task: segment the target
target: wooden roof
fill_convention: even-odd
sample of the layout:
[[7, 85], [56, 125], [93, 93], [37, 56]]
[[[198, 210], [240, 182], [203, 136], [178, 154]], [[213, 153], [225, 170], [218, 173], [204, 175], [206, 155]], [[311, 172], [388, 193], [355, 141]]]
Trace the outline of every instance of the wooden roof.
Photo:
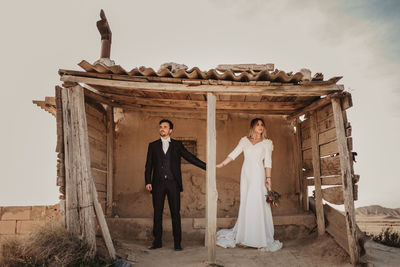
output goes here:
[[343, 85], [336, 84], [342, 77], [334, 77], [326, 81], [321, 80], [321, 74], [316, 75], [310, 82], [302, 80], [303, 74], [299, 72], [294, 74], [281, 71], [270, 71], [266, 70], [256, 71], [251, 70], [241, 71], [230, 69], [226, 70], [212, 69], [204, 72], [195, 67], [189, 70], [170, 71], [167, 67], [156, 72], [152, 68], [138, 67], [128, 72], [118, 65], [109, 66], [99, 63], [93, 64], [83, 61], [77, 64], [86, 71], [78, 71], [59, 69], [60, 80], [69, 83], [78, 83], [85, 87], [85, 95], [103, 103], [130, 110], [169, 112], [189, 111], [206, 112], [207, 104], [207, 92], [213, 92], [217, 97], [217, 112], [222, 113], [236, 112], [241, 113], [291, 115], [303, 109], [323, 96], [343, 91]]
[[[156, 72], [152, 68], [139, 67], [127, 72], [120, 66], [109, 66], [99, 63], [92, 65], [85, 61], [78, 64], [86, 71], [64, 70], [60, 68], [59, 73], [63, 82], [68, 83], [80, 83], [85, 89], [85, 96], [103, 103], [129, 110], [139, 110], [153, 112], [195, 112], [205, 113], [207, 108], [207, 92], [213, 92], [217, 97], [217, 113], [226, 113], [270, 114], [285, 115], [297, 114], [326, 95], [343, 91], [343, 85], [336, 84], [342, 77], [334, 77], [326, 81], [321, 80], [321, 74], [310, 81], [303, 81], [303, 74], [299, 72], [294, 74], [281, 71], [258, 70], [214, 69], [204, 72], [195, 67], [190, 70], [183, 69], [176, 71], [165, 68]], [[48, 111], [54, 115], [54, 101], [48, 98], [44, 101], [34, 101], [35, 104]]]

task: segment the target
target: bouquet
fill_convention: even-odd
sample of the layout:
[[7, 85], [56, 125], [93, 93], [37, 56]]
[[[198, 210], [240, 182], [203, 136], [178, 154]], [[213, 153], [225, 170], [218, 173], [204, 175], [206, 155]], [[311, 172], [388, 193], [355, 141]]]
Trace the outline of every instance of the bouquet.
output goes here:
[[268, 190], [266, 197], [266, 201], [267, 203], [271, 203], [273, 206], [277, 207], [281, 196], [279, 193], [273, 190]]

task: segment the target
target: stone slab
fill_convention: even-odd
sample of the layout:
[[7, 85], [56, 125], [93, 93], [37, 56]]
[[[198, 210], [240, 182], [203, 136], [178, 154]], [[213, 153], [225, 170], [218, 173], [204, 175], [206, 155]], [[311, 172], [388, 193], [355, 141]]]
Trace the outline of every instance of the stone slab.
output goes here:
[[30, 206], [25, 207], [23, 206], [10, 206], [8, 207], [3, 207], [2, 210], [2, 214], [0, 219], [3, 221], [10, 220], [30, 220], [31, 210], [32, 207]]
[[14, 220], [10, 220], [8, 221], [0, 221], [0, 235], [14, 235], [16, 232], [16, 221]]

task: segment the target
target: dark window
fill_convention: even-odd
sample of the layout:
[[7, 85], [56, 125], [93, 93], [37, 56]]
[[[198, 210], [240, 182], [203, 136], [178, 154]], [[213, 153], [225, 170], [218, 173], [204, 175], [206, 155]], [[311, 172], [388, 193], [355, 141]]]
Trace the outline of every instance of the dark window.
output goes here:
[[[176, 139], [181, 141], [185, 148], [194, 155], [197, 156], [197, 141], [192, 138], [176, 138]], [[182, 163], [185, 164], [191, 164], [185, 160], [186, 159], [182, 158]]]

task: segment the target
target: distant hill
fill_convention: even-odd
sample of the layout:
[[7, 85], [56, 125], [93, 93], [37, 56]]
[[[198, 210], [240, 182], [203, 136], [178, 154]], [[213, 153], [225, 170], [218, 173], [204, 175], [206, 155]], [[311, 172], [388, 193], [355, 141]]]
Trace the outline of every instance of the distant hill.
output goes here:
[[387, 208], [377, 205], [370, 205], [372, 206], [367, 206], [356, 208], [356, 216], [391, 216], [400, 217], [400, 208], [395, 209]]

